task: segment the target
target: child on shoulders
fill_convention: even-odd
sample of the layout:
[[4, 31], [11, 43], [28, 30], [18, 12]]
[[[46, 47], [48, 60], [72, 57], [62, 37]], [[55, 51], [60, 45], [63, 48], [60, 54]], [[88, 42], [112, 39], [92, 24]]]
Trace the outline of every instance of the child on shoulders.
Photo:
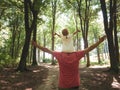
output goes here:
[[72, 34], [69, 34], [69, 33], [68, 29], [63, 29], [62, 32], [62, 34], [56, 34], [58, 33], [53, 34], [56, 35], [62, 39], [62, 52], [69, 52], [67, 53], [72, 52], [76, 51], [74, 50], [73, 41], [73, 36], [79, 32], [81, 31], [79, 30], [78, 30]]

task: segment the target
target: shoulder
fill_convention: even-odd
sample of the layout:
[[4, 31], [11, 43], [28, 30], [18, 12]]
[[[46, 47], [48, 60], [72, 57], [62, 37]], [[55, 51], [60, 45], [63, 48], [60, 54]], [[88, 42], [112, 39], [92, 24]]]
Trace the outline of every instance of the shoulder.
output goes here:
[[62, 52], [60, 52], [54, 51], [52, 54], [58, 61], [61, 60]]
[[85, 50], [79, 50], [81, 51], [77, 51], [76, 54], [81, 57], [83, 57], [85, 54]]
[[55, 51], [52, 52], [53, 56], [57, 56], [61, 55], [61, 52]]

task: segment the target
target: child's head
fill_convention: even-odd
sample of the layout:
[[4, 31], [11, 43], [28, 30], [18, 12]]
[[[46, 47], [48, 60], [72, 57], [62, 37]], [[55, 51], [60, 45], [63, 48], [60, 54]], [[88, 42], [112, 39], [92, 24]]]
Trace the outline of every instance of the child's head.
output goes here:
[[67, 29], [63, 29], [62, 32], [63, 36], [67, 36], [69, 33]]

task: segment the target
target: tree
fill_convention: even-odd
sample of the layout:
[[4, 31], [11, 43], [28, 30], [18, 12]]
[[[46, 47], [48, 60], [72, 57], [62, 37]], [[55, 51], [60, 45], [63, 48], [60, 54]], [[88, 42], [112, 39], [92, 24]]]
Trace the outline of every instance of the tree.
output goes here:
[[[55, 28], [56, 16], [57, 4], [57, 0], [52, 0], [51, 4], [52, 2], [52, 50], [54, 50], [54, 36]], [[53, 55], [52, 58], [52, 65], [56, 64], [55, 63]]]
[[[15, 63], [16, 65], [17, 58], [19, 57], [19, 53], [20, 53], [23, 42], [22, 41], [23, 37], [24, 39], [24, 34], [22, 38], [21, 35], [23, 34], [22, 30], [23, 32], [23, 11], [22, 13], [23, 7], [22, 9], [23, 5], [21, 1], [19, 1], [19, 4], [17, 1], [13, 0], [7, 1], [4, 0], [0, 1], [1, 6], [0, 4], [0, 6], [1, 10], [0, 8], [0, 26], [3, 26], [1, 27], [0, 27], [3, 32], [5, 31], [7, 36], [8, 37], [9, 37], [6, 41], [5, 37], [1, 36], [4, 38], [1, 42], [3, 43], [4, 41], [4, 47], [0, 47], [1, 48], [6, 52], [3, 53], [9, 57], [5, 59], [4, 62], [6, 63], [7, 62], [10, 66], [12, 63], [12, 67]], [[6, 62], [5, 61], [6, 59]]]
[[[22, 50], [22, 54], [20, 60], [17, 70], [18, 71], [27, 71], [28, 69], [26, 67], [26, 59], [28, 54], [30, 41], [32, 32], [35, 27], [37, 19], [36, 12], [36, 11], [32, 4], [32, 1], [28, 0], [24, 0], [24, 9], [25, 17], [24, 15], [25, 25], [25, 42]], [[28, 10], [31, 10], [33, 17], [32, 16], [32, 20], [30, 23], [30, 11]], [[35, 1], [37, 0], [34, 0], [33, 4]]]
[[[41, 22], [42, 24], [43, 20], [44, 19], [37, 17], [40, 16], [44, 15], [45, 14], [45, 11], [44, 14], [43, 13], [44, 10], [46, 10], [47, 5], [49, 2], [49, 0], [34, 0], [33, 4], [34, 10], [31, 6], [31, 9], [34, 13], [35, 17], [38, 18], [40, 24]], [[36, 21], [33, 32], [33, 40], [36, 41], [37, 33], [36, 35], [37, 31], [37, 26], [38, 22]], [[36, 49], [34, 46], [33, 51], [33, 60], [32, 65], [37, 65], [36, 56]]]
[[[95, 39], [95, 43], [96, 41], [97, 43], [99, 36], [98, 28], [96, 26], [94, 30], [93, 28], [93, 34]], [[100, 56], [100, 51], [99, 46], [95, 49], [97, 49], [97, 53], [98, 61], [99, 65], [101, 63]]]
[[[115, 72], [118, 73], [119, 71], [118, 65], [119, 63], [119, 52], [118, 49], [119, 51], [118, 47], [117, 32], [116, 17], [116, 9], [117, 1], [119, 0], [110, 0], [108, 1], [110, 6], [109, 11], [109, 13], [107, 13], [107, 9], [105, 0], [100, 0], [101, 6], [102, 11], [104, 20], [104, 29], [107, 36], [109, 50], [110, 60], [110, 67], [109, 71]], [[108, 17], [109, 17], [109, 21], [108, 18]], [[106, 16], [108, 15], [110, 16]]]
[[[31, 3], [30, 2], [31, 7], [30, 7], [33, 13], [34, 17], [35, 21], [36, 20], [34, 24], [34, 28], [32, 29], [34, 29], [33, 32], [33, 40], [36, 41], [36, 37], [37, 27], [37, 17], [39, 12], [40, 4], [42, 1], [43, 0], [35, 0], [37, 1], [34, 0], [33, 5], [33, 7]], [[33, 60], [32, 65], [37, 65], [36, 56], [36, 48], [34, 46], [33, 51]]]
[[[94, 10], [90, 7], [93, 7], [90, 5], [94, 5], [98, 2], [96, 1], [92, 2], [89, 0], [67, 0], [69, 1], [64, 0], [67, 1], [65, 3], [67, 7], [67, 10], [71, 9], [71, 5], [72, 7], [72, 9], [77, 11], [75, 12], [77, 13], [75, 17], [77, 17], [75, 18], [79, 17], [80, 28], [79, 28], [81, 31], [84, 43], [84, 48], [87, 48], [88, 46], [88, 37], [89, 25], [91, 20], [96, 18], [97, 14], [97, 13], [99, 10], [100, 9]], [[86, 67], [87, 65], [87, 67], [91, 65], [90, 64], [89, 54], [90, 53], [86, 54], [87, 63]], [[78, 26], [76, 26], [76, 30], [78, 27]], [[77, 21], [76, 24], [77, 25]]]
[[[88, 39], [87, 41], [88, 35], [89, 26], [90, 16], [90, 0], [85, 0], [85, 5], [84, 3], [85, 7], [84, 8], [86, 9], [83, 10], [82, 4], [82, 0], [75, 0], [77, 1], [78, 9], [78, 13], [80, 21], [80, 23], [82, 34], [83, 39], [84, 43], [84, 48], [87, 48], [88, 46]], [[89, 67], [90, 65], [89, 52], [87, 55], [86, 53], [87, 61], [87, 65], [85, 66]], [[82, 12], [84, 11], [84, 13]]]

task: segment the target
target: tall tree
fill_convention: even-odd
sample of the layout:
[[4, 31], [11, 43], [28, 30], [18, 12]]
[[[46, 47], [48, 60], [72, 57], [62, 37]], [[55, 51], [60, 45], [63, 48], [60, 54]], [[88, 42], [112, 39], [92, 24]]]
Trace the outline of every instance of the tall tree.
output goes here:
[[[96, 30], [98, 30], [96, 26], [95, 29], [93, 27], [93, 33], [95, 40], [95, 42], [97, 42], [99, 37], [99, 32]], [[97, 49], [97, 53], [98, 61], [99, 65], [101, 63], [100, 56], [100, 51], [99, 46], [95, 49]]]
[[[34, 8], [32, 4], [32, 1], [30, 0], [24, 0], [24, 10], [25, 16], [24, 14], [25, 26], [25, 40], [24, 45], [22, 50], [22, 54], [20, 60], [17, 70], [18, 71], [24, 71], [28, 70], [26, 67], [26, 59], [28, 55], [29, 47], [31, 36], [31, 34], [34, 28], [35, 28], [36, 20], [37, 22], [36, 11], [35, 12]], [[30, 23], [30, 9], [33, 9], [31, 10], [32, 12], [32, 19]]]
[[[36, 37], [37, 27], [37, 18], [39, 11], [40, 5], [42, 2], [42, 0], [34, 0], [33, 5], [33, 6], [32, 8], [32, 3], [30, 3], [31, 5], [31, 7], [30, 7], [33, 13], [34, 17], [35, 21], [36, 20], [34, 24], [34, 26], [33, 30], [34, 28], [33, 33], [33, 40], [36, 41]], [[33, 60], [32, 65], [37, 65], [36, 56], [36, 48], [34, 46], [33, 51]]]
[[[109, 71], [115, 72], [118, 73], [119, 71], [118, 65], [119, 63], [119, 52], [118, 49], [119, 51], [118, 46], [117, 33], [116, 18], [116, 5], [118, 0], [110, 0], [106, 3], [109, 3], [110, 7], [109, 9], [109, 13], [108, 14], [106, 4], [105, 0], [100, 0], [101, 6], [102, 11], [104, 20], [104, 26], [105, 32], [107, 36], [109, 50], [110, 60], [110, 67]], [[109, 19], [108, 21], [108, 16], [109, 14]]]
[[[51, 4], [52, 2], [52, 50], [54, 50], [54, 36], [55, 28], [56, 16], [57, 5], [57, 1], [59, 0], [52, 0]], [[55, 63], [53, 55], [52, 58], [52, 63], [54, 66]]]
[[[82, 0], [75, 0], [77, 1], [78, 9], [78, 13], [80, 21], [81, 31], [82, 31], [82, 35], [84, 42], [84, 48], [87, 48], [88, 46], [88, 33], [89, 27], [90, 13], [90, 0], [86, 0], [84, 1], [85, 5], [84, 3], [85, 7], [84, 6], [85, 9], [83, 14], [83, 11], [82, 2], [83, 4]], [[86, 53], [87, 61], [87, 65], [85, 66], [89, 67], [90, 65], [89, 52], [87, 55]]]

